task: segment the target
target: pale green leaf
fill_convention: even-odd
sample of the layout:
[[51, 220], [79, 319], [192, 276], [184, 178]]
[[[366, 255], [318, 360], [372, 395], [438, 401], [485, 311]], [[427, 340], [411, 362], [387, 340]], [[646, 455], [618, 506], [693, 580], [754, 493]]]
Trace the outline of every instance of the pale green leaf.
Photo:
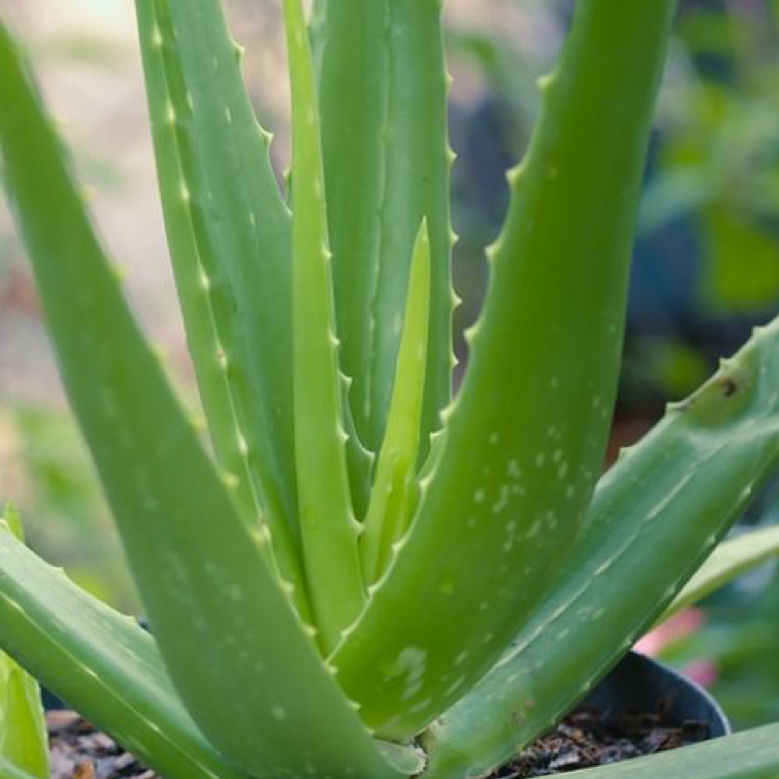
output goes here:
[[779, 724], [774, 724], [651, 756], [566, 774], [573, 779], [669, 779], [677, 777], [687, 779], [777, 779], [779, 775]]
[[312, 595], [314, 612], [323, 647], [329, 652], [363, 608], [363, 588], [357, 542], [360, 527], [353, 514], [346, 455], [347, 434], [344, 429], [342, 387], [338, 366], [338, 343], [336, 334], [317, 96], [309, 41], [300, 0], [284, 0], [284, 12], [289, 56], [292, 99], [293, 146], [292, 177], [293, 224], [293, 325], [295, 437], [300, 519], [306, 573]]
[[674, 614], [700, 600], [737, 577], [766, 561], [779, 555], [779, 527], [768, 527], [742, 533], [731, 539], [723, 542], [715, 548], [711, 555], [685, 586], [663, 613], [658, 622], [665, 621]]
[[427, 357], [430, 287], [430, 247], [427, 225], [423, 220], [415, 243], [392, 399], [389, 410], [386, 433], [378, 459], [371, 499], [360, 541], [364, 576], [368, 587], [379, 579], [391, 559], [392, 547], [404, 534], [410, 521], [416, 495], [415, 476], [419, 450]]

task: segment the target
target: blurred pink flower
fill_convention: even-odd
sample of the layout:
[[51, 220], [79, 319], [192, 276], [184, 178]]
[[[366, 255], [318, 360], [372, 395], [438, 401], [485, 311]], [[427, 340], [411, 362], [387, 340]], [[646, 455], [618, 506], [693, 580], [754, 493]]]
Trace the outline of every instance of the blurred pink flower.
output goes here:
[[[648, 633], [637, 642], [634, 648], [638, 651], [650, 656], [657, 656], [668, 646], [696, 632], [703, 625], [704, 617], [702, 610], [691, 608], [678, 613]], [[687, 664], [681, 669], [684, 674], [703, 686], [710, 686], [717, 679], [717, 669], [714, 662], [704, 659], [697, 659]]]
[[698, 630], [704, 621], [702, 612], [697, 609], [689, 608], [678, 613], [652, 630], [637, 642], [635, 650], [651, 656], [656, 656], [666, 646], [688, 636]]

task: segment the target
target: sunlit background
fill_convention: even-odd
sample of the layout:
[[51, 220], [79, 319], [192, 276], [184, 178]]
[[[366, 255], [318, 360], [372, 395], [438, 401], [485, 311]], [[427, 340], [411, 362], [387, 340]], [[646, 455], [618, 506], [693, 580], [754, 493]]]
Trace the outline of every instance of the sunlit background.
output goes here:
[[[748, 337], [751, 326], [768, 320], [779, 311], [779, 0], [690, 0], [682, 2], [656, 119], [639, 220], [622, 385], [611, 451], [638, 438], [662, 413], [665, 402], [684, 396], [716, 368], [716, 356], [729, 354]], [[75, 156], [75, 164], [104, 239], [125, 276], [128, 293], [165, 359], [185, 403], [197, 414], [197, 399], [177, 308], [158, 201], [132, 5], [128, 0], [0, 0], [0, 13], [25, 42], [53, 112]], [[138, 608], [105, 506], [64, 401], [23, 250], [0, 197], [0, 499], [13, 498], [24, 514], [30, 544], [50, 561], [64, 565], [83, 586], [128, 611]], [[539, 107], [535, 78], [549, 69], [567, 28], [573, 3], [553, 0], [447, 0], [446, 11], [450, 69], [454, 77], [450, 122], [452, 144], [458, 155], [452, 177], [454, 223], [460, 237], [455, 256], [456, 286], [464, 301], [456, 316], [458, 352], [465, 363], [461, 329], [476, 317], [486, 277], [483, 248], [494, 238], [507, 201], [504, 171], [520, 157]], [[701, 611], [690, 614], [660, 651], [679, 665], [692, 669], [710, 683], [739, 727], [779, 719], [779, 581], [776, 566], [769, 564], [705, 603]], [[246, 76], [262, 123], [277, 134], [272, 153], [280, 173], [287, 163], [287, 83], [277, 0], [226, 0], [236, 39], [246, 47]], [[770, 484], [743, 522], [763, 524], [779, 522], [779, 488]]]

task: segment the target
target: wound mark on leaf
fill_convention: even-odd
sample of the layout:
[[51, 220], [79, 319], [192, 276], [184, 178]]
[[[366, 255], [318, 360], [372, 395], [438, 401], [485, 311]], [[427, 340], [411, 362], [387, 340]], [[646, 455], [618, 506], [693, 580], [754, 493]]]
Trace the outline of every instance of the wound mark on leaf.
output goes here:
[[730, 397], [737, 393], [740, 387], [738, 382], [732, 377], [724, 377], [718, 382], [718, 386], [722, 389], [722, 393], [725, 398]]

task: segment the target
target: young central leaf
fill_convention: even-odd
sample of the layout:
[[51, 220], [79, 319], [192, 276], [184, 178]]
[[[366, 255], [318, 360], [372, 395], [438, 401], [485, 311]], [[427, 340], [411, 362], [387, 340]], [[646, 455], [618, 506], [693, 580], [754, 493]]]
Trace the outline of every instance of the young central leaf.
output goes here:
[[389, 412], [387, 430], [378, 462], [377, 471], [361, 544], [361, 550], [364, 576], [368, 585], [375, 583], [385, 570], [391, 558], [392, 545], [399, 540], [407, 527], [413, 507], [415, 486], [414, 479], [420, 440], [420, 425], [423, 407], [430, 304], [430, 243], [427, 224], [423, 219], [414, 247], [404, 323], [397, 363], [395, 383]]
[[346, 460], [346, 436], [342, 419], [343, 402], [339, 378], [334, 310], [328, 242], [319, 120], [311, 53], [300, 0], [285, 0], [284, 9], [290, 66], [293, 131], [292, 191], [293, 195], [293, 322], [295, 439], [301, 529], [306, 573], [312, 594], [315, 617], [320, 628], [322, 648], [328, 651], [336, 644], [342, 631], [356, 619], [362, 607], [363, 590], [357, 545], [359, 526], [353, 516]]

